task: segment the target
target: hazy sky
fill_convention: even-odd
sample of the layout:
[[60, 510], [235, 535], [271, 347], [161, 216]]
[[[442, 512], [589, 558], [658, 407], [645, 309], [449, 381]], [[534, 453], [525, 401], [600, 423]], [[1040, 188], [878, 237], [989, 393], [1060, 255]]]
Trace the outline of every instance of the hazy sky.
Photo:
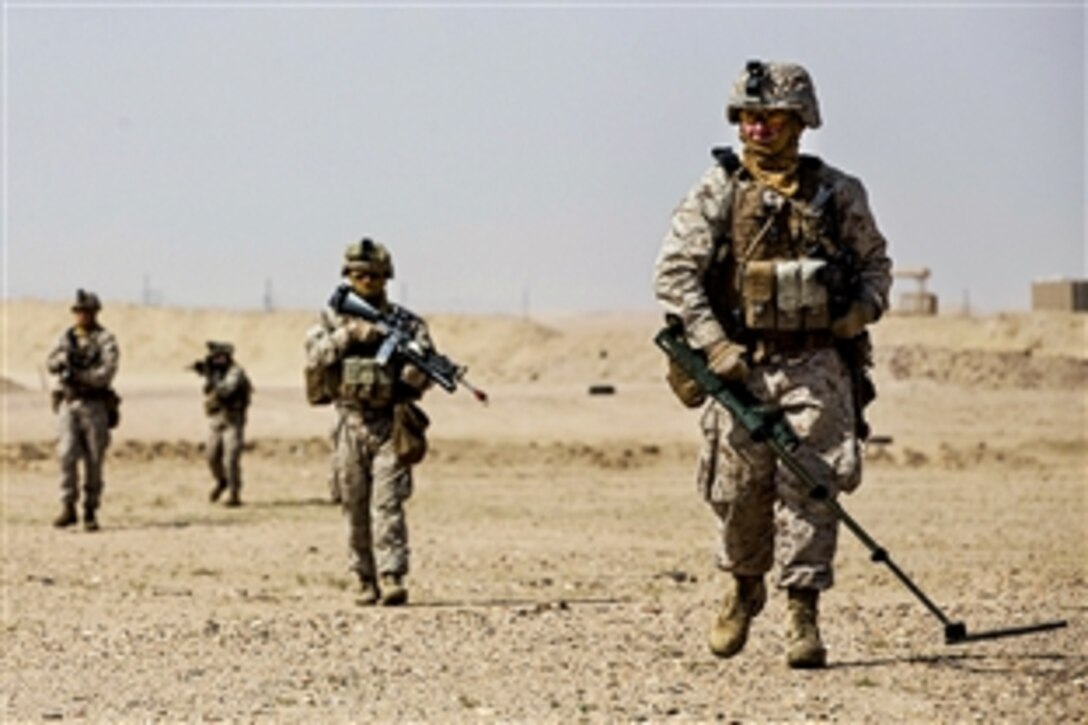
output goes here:
[[710, 165], [710, 147], [736, 141], [722, 111], [731, 82], [748, 58], [798, 60], [814, 75], [825, 127], [803, 136], [802, 147], [862, 179], [897, 266], [933, 268], [930, 286], [951, 309], [968, 297], [975, 310], [1027, 309], [1032, 278], [1085, 275], [1085, 10], [1082, 2], [1012, 5], [740, 4], [529, 4], [370, 6], [358, 4], [5, 2], [4, 7], [4, 295], [65, 298], [82, 285], [110, 300], [139, 301], [146, 281], [165, 304], [259, 308], [268, 279], [278, 307], [319, 308], [337, 281], [345, 244], [367, 234], [391, 246], [397, 271], [393, 294], [422, 311], [531, 312], [652, 309], [651, 268], [674, 206]]

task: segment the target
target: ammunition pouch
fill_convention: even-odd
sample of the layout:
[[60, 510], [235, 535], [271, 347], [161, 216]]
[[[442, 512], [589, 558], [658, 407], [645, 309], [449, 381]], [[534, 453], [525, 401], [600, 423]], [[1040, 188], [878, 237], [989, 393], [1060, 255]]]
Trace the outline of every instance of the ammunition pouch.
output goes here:
[[393, 411], [392, 440], [395, 454], [400, 462], [407, 465], [412, 465], [421, 462], [426, 454], [428, 445], [426, 435], [426, 431], [430, 422], [428, 417], [421, 408], [411, 402], [403, 402], [395, 405]]
[[306, 365], [304, 369], [304, 379], [307, 402], [312, 405], [328, 405], [335, 401], [339, 393], [340, 383], [340, 367], [338, 363], [336, 366]]
[[111, 388], [104, 390], [102, 398], [106, 406], [107, 419], [108, 427], [112, 429], [118, 427], [120, 420], [120, 411], [121, 397]]
[[768, 260], [750, 261], [742, 267], [740, 282], [744, 324], [747, 329], [755, 331], [776, 331], [795, 332], [828, 329], [830, 318], [828, 292], [823, 280], [826, 261], [814, 258], [802, 258], [794, 260]]
[[877, 398], [876, 388], [870, 373], [872, 366], [872, 347], [869, 334], [865, 332], [853, 338], [836, 341], [835, 348], [842, 359], [850, 378], [855, 420], [855, 433], [859, 440], [868, 440], [871, 429], [865, 417], [865, 408]]
[[348, 357], [343, 360], [341, 368], [340, 397], [345, 400], [357, 401], [373, 409], [387, 408], [392, 404], [395, 380], [389, 369], [372, 358], [362, 357]]

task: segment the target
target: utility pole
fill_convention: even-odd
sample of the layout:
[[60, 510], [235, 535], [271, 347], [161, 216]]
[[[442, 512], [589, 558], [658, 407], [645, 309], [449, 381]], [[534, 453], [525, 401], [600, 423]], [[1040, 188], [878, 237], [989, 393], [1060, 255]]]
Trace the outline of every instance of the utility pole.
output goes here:
[[265, 282], [263, 300], [263, 308], [265, 312], [272, 312], [274, 309], [274, 298], [272, 286], [272, 282], [270, 278], [266, 278]]

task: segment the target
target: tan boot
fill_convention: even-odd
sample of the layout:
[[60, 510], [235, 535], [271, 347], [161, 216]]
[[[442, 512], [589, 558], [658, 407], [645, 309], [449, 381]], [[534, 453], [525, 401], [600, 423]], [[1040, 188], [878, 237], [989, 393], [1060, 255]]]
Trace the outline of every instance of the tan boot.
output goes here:
[[65, 504], [63, 510], [54, 521], [53, 525], [58, 528], [64, 528], [72, 525], [78, 523], [78, 517], [76, 512], [76, 508], [74, 504]]
[[382, 574], [380, 578], [381, 597], [380, 601], [383, 606], [397, 606], [405, 604], [408, 599], [408, 594], [407, 590], [403, 584], [402, 576], [398, 574]]
[[721, 609], [715, 620], [710, 633], [709, 644], [711, 651], [719, 657], [727, 658], [738, 654], [745, 646], [751, 621], [762, 609], [766, 601], [766, 591], [762, 576], [735, 575], [733, 589], [726, 596]]
[[89, 532], [99, 531], [100, 527], [96, 517], [96, 510], [88, 507], [84, 512], [84, 529]]
[[219, 479], [209, 494], [209, 501], [213, 503], [219, 500], [221, 496], [227, 489], [227, 484], [225, 480]]
[[789, 625], [788, 637], [789, 641], [787, 660], [789, 667], [800, 669], [822, 668], [826, 666], [826, 649], [821, 640], [818, 625], [818, 607], [819, 591], [815, 589], [789, 588], [788, 593]]
[[376, 581], [370, 577], [360, 577], [361, 590], [361, 594], [357, 601], [360, 606], [372, 606], [378, 603], [381, 594]]

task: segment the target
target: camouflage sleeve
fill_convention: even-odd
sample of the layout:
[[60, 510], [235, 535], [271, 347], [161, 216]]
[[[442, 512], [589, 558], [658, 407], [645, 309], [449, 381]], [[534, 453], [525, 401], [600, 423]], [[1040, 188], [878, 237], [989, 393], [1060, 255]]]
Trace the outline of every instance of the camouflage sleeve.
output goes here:
[[891, 261], [887, 255], [887, 242], [879, 230], [869, 205], [866, 190], [860, 180], [847, 176], [839, 186], [840, 192], [837, 201], [840, 212], [840, 231], [842, 239], [854, 249], [858, 256], [862, 283], [861, 299], [873, 305], [879, 316], [888, 309], [891, 283]]
[[319, 322], [310, 328], [307, 332], [305, 344], [306, 360], [307, 366], [312, 368], [325, 367], [336, 364], [342, 357], [348, 341], [347, 332], [340, 323], [339, 317], [330, 309], [324, 309], [321, 314]]
[[657, 298], [668, 314], [676, 315], [682, 320], [689, 339], [694, 346], [704, 348], [726, 337], [724, 330], [714, 315], [705, 288], [703, 278], [712, 260], [716, 240], [721, 234], [728, 214], [731, 192], [729, 181], [723, 168], [716, 166], [709, 170], [680, 203], [673, 213], [671, 227], [665, 238], [656, 262], [654, 274], [654, 289]]
[[55, 375], [60, 374], [67, 362], [68, 342], [66, 333], [62, 333], [58, 340], [49, 354], [46, 361], [46, 367], [48, 372]]
[[246, 383], [246, 377], [244, 372], [240, 366], [236, 364], [232, 364], [225, 374], [214, 385], [213, 390], [216, 396], [221, 399], [227, 399], [239, 392]]
[[108, 330], [100, 329], [95, 334], [94, 344], [98, 347], [98, 353], [95, 364], [85, 369], [75, 372], [75, 381], [90, 388], [101, 389], [109, 388], [118, 370], [119, 356], [119, 349], [115, 337]]

